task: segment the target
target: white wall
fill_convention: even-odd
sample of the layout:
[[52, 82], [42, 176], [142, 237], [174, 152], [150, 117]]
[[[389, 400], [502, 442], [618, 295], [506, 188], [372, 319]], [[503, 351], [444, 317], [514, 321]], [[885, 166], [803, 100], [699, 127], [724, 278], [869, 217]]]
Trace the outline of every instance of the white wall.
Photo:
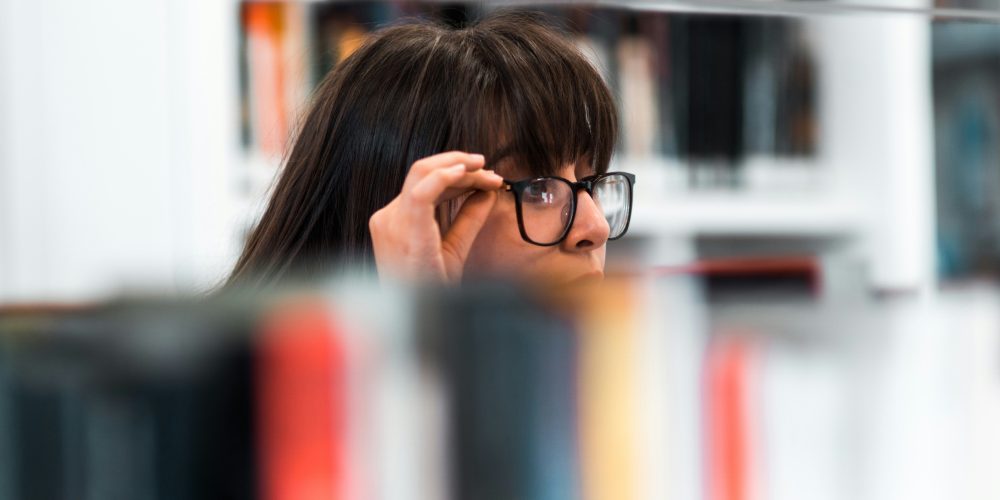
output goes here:
[[114, 294], [122, 285], [137, 284], [165, 291], [202, 286], [221, 273], [233, 251], [225, 228], [230, 206], [227, 178], [235, 151], [236, 26], [235, 5], [230, 2], [103, 0], [0, 0], [0, 301], [87, 300]]

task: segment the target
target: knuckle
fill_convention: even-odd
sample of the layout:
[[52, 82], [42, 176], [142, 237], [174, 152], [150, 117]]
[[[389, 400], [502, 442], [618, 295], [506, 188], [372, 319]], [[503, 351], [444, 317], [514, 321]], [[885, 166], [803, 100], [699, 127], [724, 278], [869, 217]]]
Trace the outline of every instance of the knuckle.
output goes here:
[[410, 172], [426, 173], [429, 170], [433, 169], [435, 164], [440, 164], [445, 167], [459, 163], [468, 164], [470, 153], [459, 150], [450, 150], [419, 159], [412, 163], [410, 168]]
[[412, 192], [410, 198], [412, 202], [421, 203], [430, 202], [431, 198], [427, 189], [419, 189]]
[[399, 197], [404, 203], [409, 200], [412, 200], [414, 196], [418, 196], [423, 187], [431, 177], [432, 179], [431, 175], [429, 175], [419, 182], [415, 183], [407, 189], [406, 189], [401, 193], [399, 193]]
[[419, 179], [427, 170], [426, 164], [418, 163], [414, 163], [411, 167], [406, 176], [407, 179]]
[[466, 154], [464, 152], [456, 150], [452, 150], [444, 152], [437, 156], [442, 161], [446, 162], [448, 164], [453, 164], [460, 161], [465, 159]]
[[404, 206], [412, 199], [413, 195], [419, 188], [419, 183], [414, 183], [406, 187], [399, 194], [396, 199], [397, 202]]
[[411, 169], [411, 174], [415, 172], [418, 174], [422, 174], [432, 169], [434, 164], [433, 157], [426, 157], [418, 160], [412, 164]]
[[375, 211], [369, 218], [369, 227], [380, 228], [385, 224], [387, 216], [389, 218], [389, 211], [391, 204], [380, 209]]
[[454, 177], [454, 173], [450, 171], [444, 169], [440, 169], [431, 174], [431, 179], [430, 177], [429, 182], [433, 187], [439, 186], [450, 181]]

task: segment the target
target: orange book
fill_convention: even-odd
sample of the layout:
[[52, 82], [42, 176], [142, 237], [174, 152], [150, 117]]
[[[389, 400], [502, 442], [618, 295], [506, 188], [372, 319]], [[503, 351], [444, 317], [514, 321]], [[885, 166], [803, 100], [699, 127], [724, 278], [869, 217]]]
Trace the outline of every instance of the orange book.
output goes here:
[[311, 303], [301, 303], [281, 308], [265, 320], [257, 349], [258, 431], [261, 498], [268, 500], [311, 500], [349, 498], [348, 494], [347, 387], [347, 345], [344, 337], [338, 329], [327, 304], [318, 301]]
[[255, 141], [263, 154], [269, 157], [279, 157], [283, 153], [284, 145], [288, 131], [288, 122], [286, 114], [285, 67], [285, 55], [282, 44], [284, 25], [283, 6], [279, 3], [257, 2], [244, 3], [244, 24], [246, 36], [249, 77], [250, 109], [250, 121]]
[[639, 383], [636, 377], [636, 324], [632, 323], [635, 316], [636, 293], [629, 281], [608, 281], [590, 297], [580, 325], [578, 400], [581, 464], [582, 496], [583, 500], [604, 500], [637, 498], [640, 490], [638, 472], [638, 447], [641, 437], [637, 433], [635, 424], [640, 405], [635, 389]]

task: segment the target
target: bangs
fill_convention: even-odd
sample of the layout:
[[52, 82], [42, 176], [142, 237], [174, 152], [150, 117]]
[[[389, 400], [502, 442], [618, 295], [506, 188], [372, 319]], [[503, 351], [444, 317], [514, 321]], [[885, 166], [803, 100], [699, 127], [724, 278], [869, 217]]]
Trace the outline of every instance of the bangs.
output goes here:
[[515, 31], [510, 22], [497, 27], [485, 22], [458, 34], [467, 57], [462, 58], [469, 66], [457, 70], [469, 91], [452, 117], [452, 148], [483, 153], [487, 161], [486, 167], [508, 176], [514, 171], [533, 176], [557, 175], [565, 166], [574, 164], [594, 173], [606, 172], [618, 139], [618, 124], [615, 101], [599, 72], [569, 39], [542, 21], [537, 13], [525, 12], [523, 21]]

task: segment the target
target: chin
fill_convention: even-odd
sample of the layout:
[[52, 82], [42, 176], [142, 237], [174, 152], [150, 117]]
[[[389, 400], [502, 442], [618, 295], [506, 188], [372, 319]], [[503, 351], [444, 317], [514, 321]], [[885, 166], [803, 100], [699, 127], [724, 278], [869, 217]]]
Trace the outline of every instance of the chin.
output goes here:
[[566, 283], [572, 285], [583, 285], [599, 283], [603, 281], [604, 277], [603, 271], [592, 271], [576, 275], [567, 280]]

